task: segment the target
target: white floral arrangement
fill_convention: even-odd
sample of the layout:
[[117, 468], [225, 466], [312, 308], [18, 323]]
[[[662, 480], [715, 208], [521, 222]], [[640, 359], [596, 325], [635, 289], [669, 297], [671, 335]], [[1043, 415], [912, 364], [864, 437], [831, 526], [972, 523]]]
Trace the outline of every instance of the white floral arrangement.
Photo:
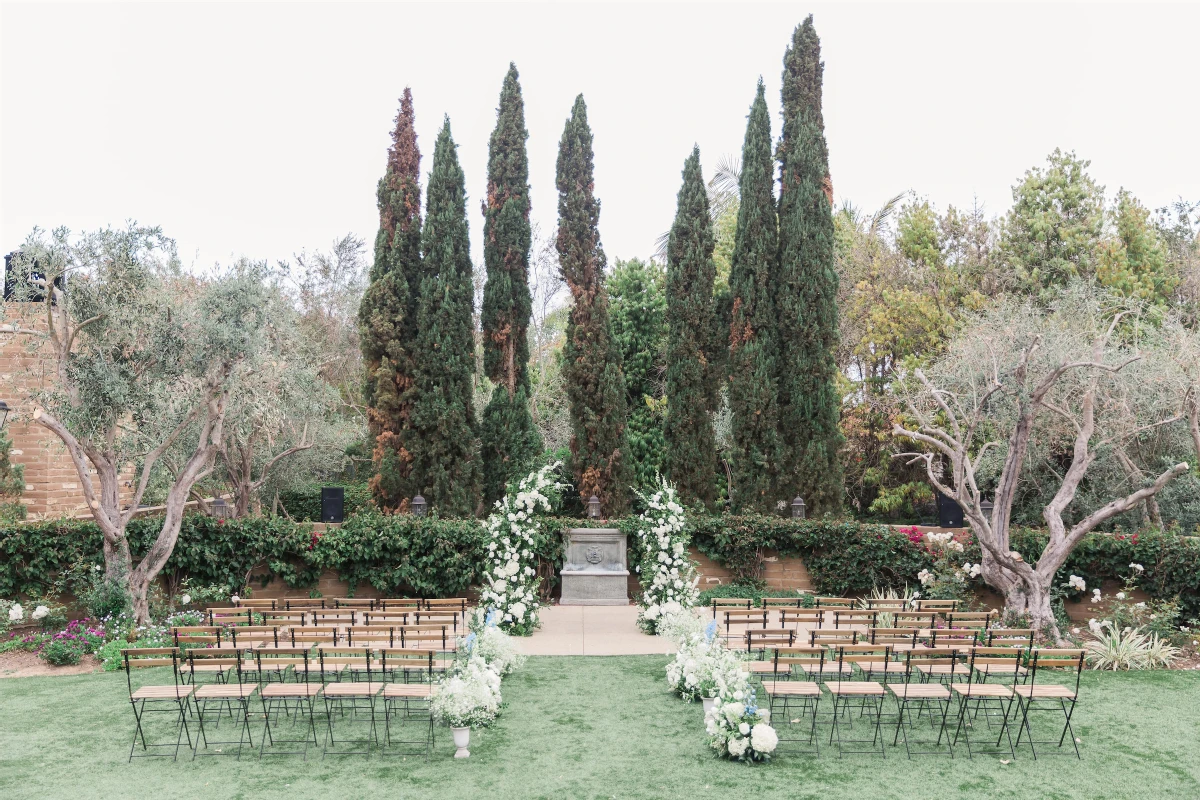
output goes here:
[[469, 634], [458, 640], [458, 652], [479, 657], [501, 677], [506, 676], [525, 663], [526, 656], [518, 650], [512, 636], [501, 630], [497, 624], [498, 611], [491, 609], [476, 609], [468, 623]]
[[496, 719], [501, 705], [500, 675], [479, 656], [472, 656], [452, 674], [443, 679], [434, 689], [430, 702], [430, 708], [435, 720], [447, 723], [450, 727], [486, 727]]
[[706, 730], [709, 735], [709, 744], [719, 756], [746, 762], [767, 762], [778, 745], [777, 733], [770, 724], [770, 711], [757, 707], [754, 690], [750, 689], [745, 692], [736, 692], [729, 702], [719, 697], [705, 717]]
[[716, 622], [710, 622], [704, 633], [691, 635], [683, 641], [675, 659], [666, 666], [667, 681], [673, 692], [690, 702], [698, 698], [711, 697], [732, 697], [734, 693], [747, 691], [748, 687], [748, 675], [742, 670], [743, 654], [728, 649], [716, 634]]
[[636, 568], [642, 588], [642, 596], [639, 607], [638, 625], [648, 633], [657, 634], [662, 618], [694, 607], [699, 600], [698, 577], [695, 565], [690, 558], [687, 550], [690, 539], [684, 532], [686, 519], [675, 489], [664, 479], [660, 477], [660, 488], [652, 495], [643, 498], [648, 508], [640, 515], [637, 533], [643, 550], [641, 562]]
[[540, 523], [537, 514], [553, 512], [563, 486], [553, 477], [562, 462], [553, 462], [526, 476], [497, 503], [494, 511], [483, 524], [490, 537], [487, 549], [481, 605], [496, 609], [499, 615], [498, 625], [507, 632], [518, 635], [529, 635], [539, 624], [539, 579], [535, 566], [535, 536], [540, 533]]
[[692, 609], [685, 610], [681, 608], [676, 611], [666, 611], [659, 616], [656, 635], [676, 640], [682, 643], [690, 637], [702, 634], [705, 629], [705, 621]]

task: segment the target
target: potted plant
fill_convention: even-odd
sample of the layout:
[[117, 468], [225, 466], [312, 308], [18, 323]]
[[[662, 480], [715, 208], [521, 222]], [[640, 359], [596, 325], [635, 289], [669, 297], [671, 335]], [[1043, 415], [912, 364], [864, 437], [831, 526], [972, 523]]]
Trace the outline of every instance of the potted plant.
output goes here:
[[436, 720], [444, 722], [450, 726], [456, 748], [455, 758], [467, 758], [470, 754], [468, 748], [471, 727], [486, 727], [496, 718], [500, 704], [500, 676], [478, 656], [473, 656], [454, 674], [446, 678], [435, 690], [431, 700], [431, 712]]

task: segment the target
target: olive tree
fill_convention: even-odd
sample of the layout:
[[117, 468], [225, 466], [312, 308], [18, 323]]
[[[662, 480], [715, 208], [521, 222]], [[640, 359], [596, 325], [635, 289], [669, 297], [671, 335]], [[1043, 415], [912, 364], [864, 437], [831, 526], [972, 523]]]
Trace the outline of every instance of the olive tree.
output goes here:
[[[1059, 637], [1050, 605], [1054, 575], [1083, 536], [1163, 489], [1172, 479], [1188, 470], [1187, 463], [1177, 463], [1145, 479], [1139, 488], [1088, 510], [1073, 504], [1080, 486], [1098, 460], [1133, 458], [1128, 443], [1151, 429], [1180, 423], [1187, 386], [1171, 360], [1171, 348], [1157, 332], [1141, 330], [1135, 315], [1114, 307], [1114, 300], [1080, 284], [1067, 289], [1047, 311], [1030, 301], [1002, 300], [973, 322], [927, 370], [915, 369], [900, 389], [910, 417], [906, 424], [896, 423], [893, 434], [922, 446], [923, 450], [898, 455], [924, 465], [931, 485], [959, 504], [982, 549], [983, 578], [1005, 596], [1008, 609], [1030, 615], [1035, 626]], [[1027, 563], [1010, 545], [1010, 520], [1014, 500], [1034, 458], [1053, 460], [1056, 488], [1041, 512], [1050, 537], [1036, 564]], [[985, 474], [996, 491], [990, 514], [980, 508], [985, 496], [980, 485]]]
[[[123, 587], [139, 622], [148, 619], [148, 590], [176, 546], [186, 501], [194, 484], [210, 473], [223, 439], [231, 392], [258, 365], [264, 331], [263, 276], [251, 265], [243, 264], [205, 279], [182, 272], [174, 243], [158, 229], [130, 225], [123, 229], [107, 229], [75, 237], [61, 228], [48, 237], [36, 230], [21, 249], [15, 271], [29, 299], [39, 299], [44, 308], [51, 361], [57, 377], [50, 388], [34, 397], [33, 421], [54, 433], [62, 442], [75, 467], [86, 503], [103, 535], [105, 579]], [[180, 453], [180, 462], [169, 478], [161, 528], [146, 552], [135, 560], [125, 530], [168, 450]]]

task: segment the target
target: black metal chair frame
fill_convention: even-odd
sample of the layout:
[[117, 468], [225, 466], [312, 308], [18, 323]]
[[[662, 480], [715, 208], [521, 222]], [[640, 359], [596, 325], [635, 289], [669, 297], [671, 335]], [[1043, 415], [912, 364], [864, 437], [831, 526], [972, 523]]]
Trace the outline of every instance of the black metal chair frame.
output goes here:
[[[231, 674], [236, 676], [238, 693], [235, 697], [226, 693], [211, 697], [201, 695], [206, 689], [214, 688], [218, 691], [226, 691], [233, 686], [228, 682], [201, 687], [191, 696], [195, 705], [198, 724], [198, 735], [193, 747], [193, 761], [199, 756], [222, 756], [235, 755], [239, 761], [243, 747], [248, 742], [253, 749], [253, 738], [249, 723], [249, 701], [256, 687], [244, 680], [243, 666], [244, 650], [236, 648], [218, 648], [214, 649], [193, 649], [186, 654], [194, 686], [196, 661], [230, 661]], [[217, 720], [213, 728], [219, 728], [222, 707], [226, 710], [232, 719], [235, 702], [239, 710], [239, 740], [209, 740], [204, 719], [210, 701], [218, 704]], [[219, 748], [212, 752], [208, 752], [209, 745], [230, 745], [237, 744], [237, 751], [227, 753]], [[202, 742], [206, 752], [199, 752]]]
[[[321, 757], [364, 754], [369, 760], [373, 745], [378, 745], [376, 721], [376, 704], [377, 692], [343, 696], [330, 696], [329, 691], [331, 684], [342, 684], [341, 674], [345, 667], [335, 667], [339, 659], [339, 652], [344, 659], [348, 653], [351, 659], [364, 658], [363, 669], [355, 670], [352, 664], [348, 669], [353, 679], [347, 683], [364, 683], [369, 686], [373, 683], [371, 665], [374, 657], [370, 648], [331, 646], [327, 648], [322, 646], [318, 650], [326, 710], [327, 736]], [[366, 750], [330, 751], [336, 742], [334, 733], [333, 718], [336, 711], [343, 719], [346, 715], [345, 701], [349, 701], [351, 716], [355, 718], [360, 710], [369, 713], [370, 738], [358, 740], [347, 740], [350, 743], [358, 742], [366, 746]], [[355, 673], [366, 676], [366, 681], [353, 680]], [[327, 655], [331, 656], [332, 665], [327, 662]]]
[[[301, 754], [306, 762], [309, 746], [319, 746], [315, 725], [315, 695], [312, 691], [310, 652], [307, 648], [273, 648], [254, 651], [259, 675], [259, 696], [264, 710], [264, 731], [260, 740], [259, 757], [267, 754], [266, 747], [269, 742], [272, 748], [270, 755], [288, 755]], [[301, 713], [307, 709], [308, 735], [302, 739], [277, 739], [272, 731], [272, 713], [278, 718], [280, 705], [285, 716], [291, 716], [288, 701], [296, 702], [296, 717], [293, 721], [294, 726], [300, 719]], [[263, 671], [272, 672], [276, 670], [265, 670], [264, 657], [267, 663], [275, 659], [287, 661], [293, 678], [292, 682], [286, 681], [286, 671], [278, 682], [262, 681]], [[304, 750], [275, 750], [275, 745], [295, 745], [304, 744]], [[289, 693], [287, 686], [297, 686], [295, 690]], [[300, 691], [299, 686], [304, 686], [306, 690]]]
[[[953, 744], [946, 727], [953, 699], [951, 689], [941, 684], [930, 684], [919, 670], [914, 672], [916, 665], [937, 666], [940, 661], [949, 661], [952, 667], [961, 657], [959, 653], [927, 650], [906, 652], [903, 670], [904, 680], [898, 684], [903, 687], [903, 694], [894, 686], [889, 686], [896, 701], [898, 712], [893, 746], [897, 746], [900, 736], [904, 736], [904, 744], [909, 758], [915, 755], [949, 755], [953, 758]], [[938, 734], [933, 746], [939, 749], [929, 750], [913, 750], [908, 735], [914, 724], [912, 713], [908, 715], [907, 725], [905, 717], [910, 703], [917, 703], [916, 718], [928, 716], [932, 727]], [[938, 685], [945, 693], [944, 697], [909, 697], [909, 686], [921, 686]], [[939, 705], [940, 716], [925, 706], [930, 701]], [[941, 750], [943, 736], [946, 740], [946, 750]]]
[[[1072, 725], [1072, 718], [1077, 704], [1081, 678], [1084, 669], [1085, 655], [1084, 650], [1040, 650], [1034, 649], [1030, 658], [1028, 682], [1024, 685], [1029, 687], [1029, 695], [1016, 693], [1021, 715], [1016, 746], [1020, 746], [1023, 735], [1027, 733], [1033, 759], [1037, 759], [1036, 744], [1056, 745], [1060, 748], [1069, 735], [1077, 759], [1082, 758]], [[1070, 697], [1040, 697], [1035, 696], [1039, 668], [1044, 672], [1047, 668], [1060, 670], [1075, 669], [1075, 685]], [[1042, 712], [1052, 712], [1061, 711], [1064, 716], [1064, 726], [1058, 741], [1051, 740], [1034, 740], [1029, 718], [1029, 713]], [[1049, 708], [1035, 708], [1037, 702], [1049, 703]], [[1051, 753], [1060, 756], [1066, 753]], [[1057, 701], [1057, 708], [1052, 704]]]
[[[424, 755], [427, 760], [431, 757], [435, 743], [435, 732], [430, 697], [388, 696], [386, 684], [383, 693], [386, 750], [381, 750], [382, 755]], [[432, 687], [433, 681], [435, 651], [397, 648], [379, 650], [381, 675], [386, 679], [391, 675], [392, 683], [416, 683]], [[418, 739], [393, 739], [392, 718], [401, 702], [404, 707], [398, 717], [402, 728], [405, 720], [419, 720], [426, 734]], [[421, 750], [393, 749], [395, 745], [422, 745]], [[389, 655], [400, 660], [395, 666], [388, 663]], [[422, 666], [416, 666], [418, 653], [422, 655]], [[398, 672], [403, 677], [403, 681], [394, 681]], [[419, 677], [417, 681], [409, 681], [414, 673]]]
[[[135, 727], [128, 762], [134, 758], [153, 757], [168, 757], [166, 753], [152, 752], [159, 748], [174, 748], [169, 757], [176, 761], [185, 734], [190, 749], [192, 745], [187, 719], [189, 697], [193, 689], [183, 684], [181, 680], [178, 648], [128, 648], [122, 652], [131, 706], [135, 717]], [[161, 698], [149, 697], [135, 698], [135, 690], [132, 684], [132, 669], [137, 668], [147, 668], [168, 666], [172, 669], [174, 685], [174, 696]], [[177, 717], [177, 733], [175, 743], [147, 743], [143, 723], [145, 715], [150, 713], [174, 713]], [[134, 753], [140, 740], [144, 752], [139, 754]], [[175, 708], [156, 708], [155, 705], [168, 703]], [[156, 655], [170, 658], [149, 658]], [[150, 687], [139, 687], [140, 691]]]

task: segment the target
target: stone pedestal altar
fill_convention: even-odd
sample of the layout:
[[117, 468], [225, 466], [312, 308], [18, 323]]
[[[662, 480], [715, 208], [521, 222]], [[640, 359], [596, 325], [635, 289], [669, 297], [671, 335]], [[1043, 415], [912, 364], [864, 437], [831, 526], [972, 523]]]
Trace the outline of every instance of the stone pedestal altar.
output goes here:
[[565, 547], [564, 564], [560, 573], [562, 584], [561, 605], [627, 605], [629, 601], [627, 586], [628, 575], [626, 534], [616, 529], [594, 528], [575, 528], [565, 532]]

